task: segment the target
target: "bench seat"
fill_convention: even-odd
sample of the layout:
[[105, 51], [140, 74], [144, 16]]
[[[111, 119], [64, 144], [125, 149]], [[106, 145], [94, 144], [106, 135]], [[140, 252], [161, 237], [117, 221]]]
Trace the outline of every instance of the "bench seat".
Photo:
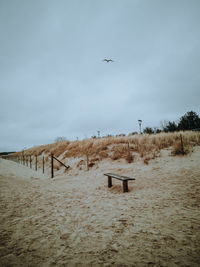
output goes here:
[[112, 173], [105, 173], [104, 175], [108, 177], [108, 186], [109, 188], [112, 187], [112, 178], [114, 178], [122, 181], [123, 183], [123, 192], [128, 192], [128, 181], [131, 180], [135, 180], [135, 178], [133, 178], [129, 177], [116, 174]]

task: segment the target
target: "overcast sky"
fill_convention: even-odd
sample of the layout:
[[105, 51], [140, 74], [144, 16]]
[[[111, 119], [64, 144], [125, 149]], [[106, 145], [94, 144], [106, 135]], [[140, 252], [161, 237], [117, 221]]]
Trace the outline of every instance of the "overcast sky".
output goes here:
[[[127, 133], [138, 131], [138, 119], [142, 119], [142, 126], [160, 126], [161, 121], [165, 120], [176, 121], [188, 111], [193, 110], [199, 114], [200, 100], [200, 0], [194, 0], [20, 0], [0, 0], [0, 151], [12, 151], [53, 142], [57, 136], [64, 136], [70, 140], [88, 138], [100, 131], [101, 135]], [[102, 62], [104, 58], [113, 59], [115, 62], [108, 63]]]

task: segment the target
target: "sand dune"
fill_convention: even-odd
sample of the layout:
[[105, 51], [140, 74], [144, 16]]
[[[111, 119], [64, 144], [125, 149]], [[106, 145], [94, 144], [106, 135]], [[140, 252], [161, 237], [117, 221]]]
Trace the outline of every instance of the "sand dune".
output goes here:
[[[163, 156], [151, 161], [148, 166], [139, 161], [129, 164], [122, 160], [112, 161], [107, 159], [99, 163], [98, 169], [93, 168], [89, 171], [80, 171], [74, 170], [64, 174], [58, 174], [52, 180], [48, 174], [43, 175], [40, 171], [37, 172], [15, 162], [0, 159], [0, 196], [1, 200], [0, 235], [0, 266], [7, 266], [199, 266], [200, 258], [200, 230], [199, 226], [200, 216], [199, 210], [200, 204], [200, 148], [196, 147], [191, 155], [180, 157], [171, 157], [169, 151], [163, 151]], [[122, 186], [120, 181], [114, 180], [112, 189], [107, 189], [107, 180], [103, 173], [110, 171], [136, 178], [136, 181], [129, 182], [129, 193], [122, 193]]]

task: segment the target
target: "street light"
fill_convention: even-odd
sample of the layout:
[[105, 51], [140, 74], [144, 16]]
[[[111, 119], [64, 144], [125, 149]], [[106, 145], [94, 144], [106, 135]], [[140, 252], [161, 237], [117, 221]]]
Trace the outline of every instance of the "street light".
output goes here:
[[139, 126], [139, 132], [141, 135], [141, 128], [142, 120], [138, 120]]

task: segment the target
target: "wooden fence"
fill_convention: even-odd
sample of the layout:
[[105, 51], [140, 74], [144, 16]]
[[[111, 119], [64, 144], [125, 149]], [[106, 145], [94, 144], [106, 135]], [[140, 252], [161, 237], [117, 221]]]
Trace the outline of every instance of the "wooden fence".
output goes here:
[[[5, 155], [0, 157], [7, 160], [11, 160], [15, 162], [19, 163], [23, 165], [32, 168], [30, 169], [35, 169], [36, 172], [38, 169], [38, 157], [40, 156], [34, 155], [27, 155], [21, 154], [23, 155]], [[52, 154], [50, 156], [50, 164], [51, 178], [54, 178], [54, 161], [56, 161], [58, 162], [67, 169], [71, 168], [70, 167], [69, 165], [66, 165], [57, 158]], [[45, 170], [45, 158], [46, 157], [42, 156], [42, 171], [44, 174]]]

